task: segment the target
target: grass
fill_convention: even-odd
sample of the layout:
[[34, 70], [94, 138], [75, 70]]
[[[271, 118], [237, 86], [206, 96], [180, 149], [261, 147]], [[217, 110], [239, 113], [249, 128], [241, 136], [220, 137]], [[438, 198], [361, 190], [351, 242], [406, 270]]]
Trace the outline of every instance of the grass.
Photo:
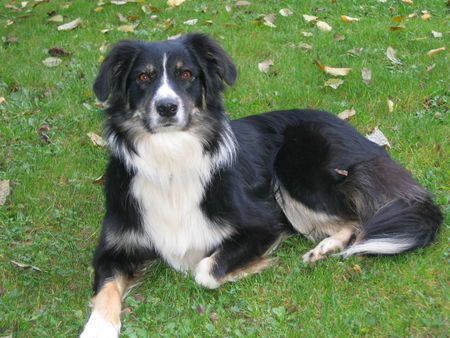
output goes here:
[[[0, 6], [0, 96], [6, 99], [0, 106], [0, 180], [11, 180], [11, 192], [0, 211], [0, 336], [27, 337], [76, 337], [87, 318], [92, 276], [91, 256], [98, 237], [103, 211], [102, 187], [91, 182], [104, 171], [107, 157], [106, 149], [93, 146], [86, 134], [91, 131], [101, 134], [102, 116], [95, 104], [91, 86], [104, 51], [100, 47], [124, 38], [157, 40], [186, 31], [202, 31], [215, 36], [234, 59], [240, 74], [236, 85], [225, 93], [225, 101], [232, 119], [268, 110], [295, 107], [313, 107], [335, 112], [354, 107], [358, 114], [350, 121], [364, 134], [379, 126], [391, 143], [393, 157], [410, 169], [419, 182], [432, 191], [448, 216], [449, 177], [448, 51], [442, 51], [431, 57], [426, 55], [429, 50], [448, 45], [448, 20], [446, 2], [441, 0], [415, 1], [413, 5], [397, 0], [356, 2], [319, 0], [261, 1], [237, 8], [234, 1], [187, 1], [178, 9], [167, 9], [166, 1], [151, 1], [159, 12], [145, 15], [141, 8], [147, 1], [119, 6], [107, 2], [98, 13], [96, 1], [30, 1], [23, 10], [19, 1], [8, 0]], [[310, 267], [302, 265], [299, 256], [313, 246], [300, 236], [288, 239], [276, 253], [280, 263], [260, 274], [210, 292], [196, 285], [192, 278], [178, 274], [161, 263], [150, 266], [148, 278], [126, 298], [122, 332], [125, 337], [168, 336], [406, 336], [447, 336], [449, 331], [449, 229], [448, 217], [436, 242], [426, 248], [394, 257], [354, 257], [343, 261], [333, 258]], [[313, 63], [316, 58], [326, 65], [353, 68], [337, 90], [322, 86], [329, 77]], [[58, 67], [48, 68], [41, 62], [50, 55], [46, 51], [55, 45], [71, 52]], [[284, 6], [295, 12], [288, 17], [277, 16], [275, 29], [253, 23], [261, 14], [276, 13]], [[49, 13], [64, 15], [64, 24], [81, 16], [83, 23], [72, 31], [57, 31], [58, 23], [48, 23]], [[303, 20], [302, 14], [316, 15], [334, 28], [325, 34]], [[125, 33], [114, 29], [121, 25], [117, 13], [139, 20], [134, 32]], [[393, 47], [403, 64], [394, 66], [385, 56], [387, 46]], [[371, 87], [361, 82], [361, 67], [371, 68], [373, 75]], [[257, 63], [270, 58], [275, 63], [267, 75], [259, 71]], [[51, 143], [45, 142], [39, 134], [39, 127], [46, 123], [52, 130], [46, 131]], [[405, 18], [414, 11], [419, 16], [399, 23], [389, 21], [397, 14]], [[42, 272], [16, 267], [11, 260], [40, 267]], [[301, 41], [314, 46], [310, 51], [287, 46]], [[361, 18], [359, 22], [342, 22], [340, 14]], [[389, 96], [396, 102], [394, 111], [389, 114], [386, 101]], [[361, 54], [349, 56], [347, 50], [363, 47]], [[194, 27], [182, 23], [193, 18], [200, 19]], [[407, 27], [393, 32], [388, 28], [402, 23]], [[431, 30], [445, 33], [442, 38], [433, 38]], [[425, 9], [433, 16], [426, 20], [420, 17]], [[335, 33], [344, 34], [345, 41], [332, 38]], [[302, 31], [314, 33], [309, 37], [302, 36]], [[106, 35], [99, 31], [106, 28], [112, 29]], [[231, 12], [225, 11], [225, 5], [233, 6]], [[6, 42], [10, 37], [18, 38], [16, 42]], [[434, 64], [434, 69], [427, 71], [426, 67]]]

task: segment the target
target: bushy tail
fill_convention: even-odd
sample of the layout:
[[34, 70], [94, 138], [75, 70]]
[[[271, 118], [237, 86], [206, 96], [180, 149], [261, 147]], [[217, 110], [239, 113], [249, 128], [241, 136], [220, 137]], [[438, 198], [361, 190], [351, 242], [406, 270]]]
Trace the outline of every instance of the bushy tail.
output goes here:
[[378, 210], [378, 212], [364, 224], [362, 231], [358, 236], [355, 242], [340, 254], [346, 256], [361, 254], [379, 254], [390, 255], [399, 253], [426, 245], [433, 240], [443, 219], [442, 213], [436, 205], [429, 198], [422, 200], [409, 201], [401, 199], [394, 200]]

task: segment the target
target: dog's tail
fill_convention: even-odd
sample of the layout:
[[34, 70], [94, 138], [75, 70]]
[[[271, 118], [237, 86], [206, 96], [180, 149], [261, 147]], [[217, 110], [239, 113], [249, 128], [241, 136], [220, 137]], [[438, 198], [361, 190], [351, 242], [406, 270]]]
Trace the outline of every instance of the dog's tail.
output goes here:
[[341, 253], [345, 256], [361, 254], [377, 254], [390, 255], [399, 253], [419, 247], [425, 246], [433, 240], [443, 220], [442, 214], [438, 206], [434, 204], [429, 193], [417, 183], [405, 169], [389, 158], [384, 157], [375, 159], [359, 165], [354, 171], [354, 184], [359, 185], [353, 191], [353, 201], [362, 222], [360, 232], [356, 238], [355, 242]]

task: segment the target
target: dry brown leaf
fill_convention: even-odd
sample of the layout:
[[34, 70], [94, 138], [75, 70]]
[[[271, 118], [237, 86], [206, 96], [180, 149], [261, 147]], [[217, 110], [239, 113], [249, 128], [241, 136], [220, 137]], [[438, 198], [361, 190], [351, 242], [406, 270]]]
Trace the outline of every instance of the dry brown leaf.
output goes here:
[[287, 17], [288, 16], [293, 15], [293, 11], [287, 8], [282, 8], [284, 9], [280, 9], [280, 12], [279, 10], [280, 15]]
[[17, 262], [18, 261], [11, 260], [10, 262], [14, 265], [21, 268], [28, 269], [28, 268], [37, 271], [41, 272], [43, 271], [39, 268], [35, 266], [21, 263]]
[[431, 18], [432, 15], [428, 13], [424, 13], [421, 17], [423, 20], [427, 20], [427, 19]]
[[328, 32], [332, 30], [332, 27], [327, 23], [323, 21], [318, 21], [317, 20], [316, 25], [319, 29], [320, 31], [324, 32]]
[[184, 21], [183, 24], [188, 25], [193, 25], [197, 24], [198, 20], [199, 19], [189, 19], [191, 20]]
[[336, 168], [335, 171], [337, 173], [340, 175], [344, 176], [348, 176], [348, 171], [346, 170]]
[[48, 57], [42, 61], [45, 66], [50, 67], [54, 67], [58, 66], [62, 63], [62, 59], [55, 57]]
[[326, 80], [324, 84], [325, 87], [330, 87], [334, 89], [336, 89], [341, 85], [345, 82], [344, 81], [340, 79], [335, 78], [331, 78], [331, 79]]
[[442, 34], [444, 33], [436, 31], [432, 30], [431, 32], [434, 38], [440, 38], [444, 35]]
[[333, 38], [337, 40], [338, 41], [340, 41], [345, 40], [345, 36], [343, 34], [337, 33], [333, 35]]
[[169, 6], [174, 7], [178, 7], [186, 1], [184, 0], [168, 0], [167, 3]]
[[397, 26], [391, 26], [390, 29], [392, 31], [397, 31], [405, 29], [407, 27], [403, 24], [401, 24]]
[[435, 68], [436, 64], [432, 64], [432, 65], [426, 67], [426, 71], [430, 71]]
[[[358, 273], [362, 273], [362, 270], [360, 265], [356, 264], [353, 266], [353, 270]], [[401, 0], [405, 2], [407, 1], [403, 0]]]
[[359, 21], [361, 20], [358, 18], [348, 16], [344, 15], [341, 15], [340, 17], [342, 21], [346, 22]]
[[122, 25], [117, 27], [117, 30], [123, 32], [133, 32], [134, 30], [137, 26], [138, 25]]
[[124, 23], [128, 22], [127, 18], [122, 14], [121, 13], [117, 13], [117, 16], [120, 22]]
[[103, 173], [102, 175], [93, 180], [92, 183], [95, 184], [99, 185], [104, 184], [105, 180], [105, 176]]
[[343, 111], [338, 114], [338, 117], [344, 120], [349, 120], [354, 116], [356, 115], [356, 112], [354, 108], [352, 107]]
[[277, 16], [273, 13], [271, 13], [263, 17], [264, 25], [268, 26], [272, 28], [276, 28], [276, 26], [273, 22], [275, 21], [276, 17]]
[[389, 95], [387, 99], [387, 104], [389, 113], [392, 113], [393, 112], [395, 107], [395, 103], [391, 98]]
[[107, 145], [106, 141], [100, 136], [93, 132], [88, 132], [87, 135], [90, 139], [94, 145], [103, 147]]
[[5, 204], [7, 196], [10, 194], [10, 180], [0, 180], [0, 206], [2, 206]]
[[304, 20], [308, 23], [316, 21], [318, 17], [316, 16], [304, 14], [303, 16]]
[[235, 4], [236, 7], [247, 6], [251, 4], [249, 1], [237, 1]]
[[265, 60], [259, 63], [258, 64], [258, 69], [262, 72], [266, 73], [270, 70], [268, 69], [274, 65], [273, 60], [269, 59], [267, 60]]
[[396, 52], [393, 48], [389, 46], [386, 51], [386, 54], [387, 58], [393, 63], [399, 65], [403, 63], [395, 56]]
[[74, 20], [65, 24], [61, 25], [57, 27], [58, 31], [65, 31], [72, 30], [78, 27], [81, 22], [82, 22], [81, 18], [78, 18]]
[[446, 50], [446, 47], [439, 47], [441, 48], [433, 49], [427, 52], [428, 57], [429, 56], [432, 56], [439, 52]]
[[57, 57], [58, 56], [68, 56], [72, 54], [73, 53], [66, 50], [62, 47], [53, 47], [49, 49], [48, 52], [51, 56]]
[[378, 127], [375, 127], [372, 133], [366, 135], [366, 138], [375, 143], [379, 145], [384, 147], [391, 148], [391, 146], [387, 138], [386, 137]]
[[372, 73], [372, 72], [369, 68], [365, 67], [364, 67], [362, 68], [361, 69], [361, 73], [363, 82], [367, 84], [369, 86], [371, 85]]
[[55, 22], [60, 23], [64, 21], [64, 19], [62, 15], [55, 15], [51, 17], [46, 21], [53, 22]]
[[314, 47], [311, 45], [303, 42], [299, 42], [301, 43], [298, 43], [298, 47], [299, 47], [306, 50], [310, 50]]

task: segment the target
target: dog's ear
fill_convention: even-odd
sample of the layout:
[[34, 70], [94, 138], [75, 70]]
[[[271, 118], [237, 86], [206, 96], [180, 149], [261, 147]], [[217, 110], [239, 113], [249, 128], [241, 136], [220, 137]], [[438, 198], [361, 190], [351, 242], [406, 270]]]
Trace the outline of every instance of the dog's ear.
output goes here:
[[183, 36], [182, 40], [186, 47], [194, 54], [202, 69], [208, 86], [212, 86], [211, 90], [216, 92], [224, 90], [222, 80], [229, 85], [233, 85], [237, 77], [237, 71], [235, 66], [232, 61], [231, 57], [224, 51], [216, 41], [207, 35], [199, 33], [191, 33]]
[[120, 99], [124, 100], [126, 97], [126, 86], [128, 75], [140, 51], [140, 42], [133, 40], [123, 40], [113, 45], [109, 53], [103, 62], [101, 66], [93, 87], [94, 92], [99, 101], [105, 102], [111, 95], [114, 95], [114, 99]]

